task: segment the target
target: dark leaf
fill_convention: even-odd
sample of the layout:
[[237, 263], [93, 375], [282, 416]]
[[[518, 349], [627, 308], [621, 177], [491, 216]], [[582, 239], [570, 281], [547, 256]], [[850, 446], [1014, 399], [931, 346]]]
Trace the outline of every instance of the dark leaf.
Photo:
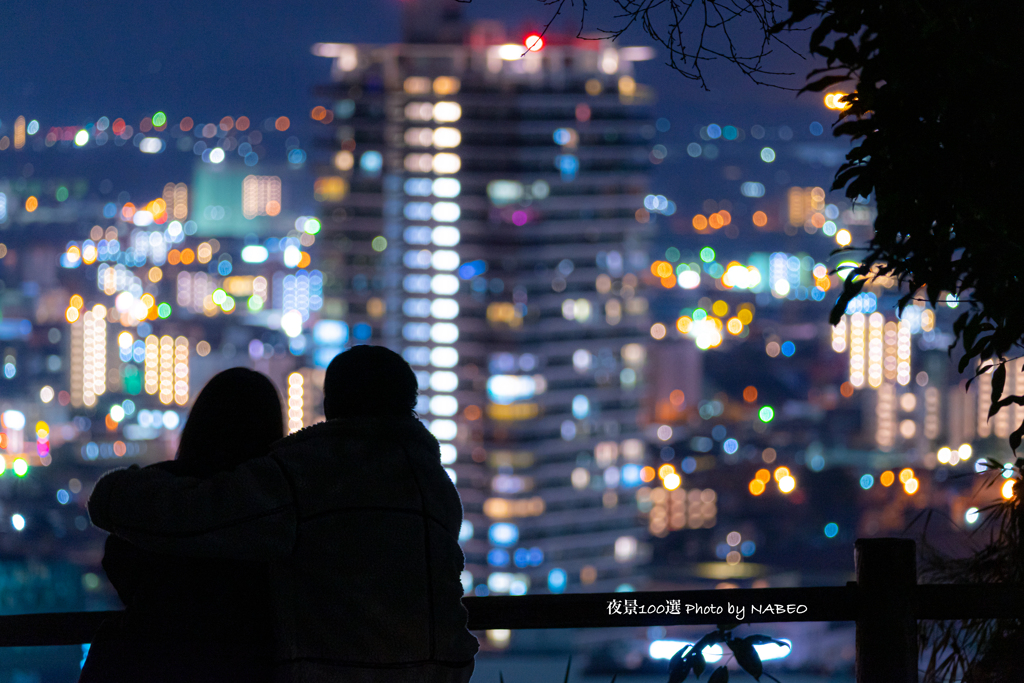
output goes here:
[[1002, 394], [1006, 378], [1006, 363], [1002, 363], [997, 367], [993, 373], [991, 383], [991, 397], [992, 405], [989, 412], [989, 417], [994, 416], [999, 409], [998, 404]]
[[679, 683], [687, 678], [692, 669], [692, 662], [687, 660], [684, 662], [680, 662], [675, 666], [670, 668], [668, 683]]
[[732, 639], [727, 642], [729, 647], [732, 651], [738, 664], [748, 673], [756, 679], [759, 680], [763, 670], [763, 664], [752, 643], [744, 639]]
[[711, 675], [707, 683], [726, 683], [729, 679], [728, 667], [722, 666], [716, 669]]
[[866, 283], [866, 279], [862, 277], [855, 278], [853, 273], [850, 273], [842, 291], [830, 314], [829, 320], [830, 324], [834, 325], [838, 323], [842, 318], [850, 301], [861, 292]]
[[695, 675], [698, 679], [702, 675], [706, 668], [706, 661], [702, 653], [703, 652], [695, 652], [692, 656], [692, 664]]
[[1019, 448], [1024, 437], [1024, 422], [1023, 420], [1020, 426], [1010, 435], [1009, 440], [1012, 449], [1015, 454], [1018, 448]]
[[678, 683], [685, 680], [694, 667], [692, 658], [690, 655], [694, 652], [692, 646], [688, 646], [679, 649], [671, 658], [669, 664], [669, 683]]
[[570, 655], [568, 659], [566, 671], [564, 681], [564, 683], [568, 683], [571, 666], [572, 656]]

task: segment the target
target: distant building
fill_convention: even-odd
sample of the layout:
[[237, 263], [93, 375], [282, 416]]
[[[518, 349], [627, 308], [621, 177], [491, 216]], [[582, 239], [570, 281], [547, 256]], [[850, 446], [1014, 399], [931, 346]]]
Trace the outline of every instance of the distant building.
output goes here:
[[[650, 50], [532, 35], [507, 39], [493, 23], [464, 28], [456, 15], [442, 15], [413, 3], [408, 25], [411, 41], [393, 45], [317, 44], [313, 52], [332, 59], [332, 84], [318, 90], [330, 104], [320, 112], [330, 131], [331, 159], [316, 182], [324, 191], [319, 258], [325, 273], [325, 307], [344, 312], [352, 343], [381, 343], [401, 352], [417, 372], [422, 392], [417, 410], [441, 443], [442, 459], [457, 484], [465, 508], [464, 547], [468, 562], [463, 584], [478, 595], [641, 589], [648, 555], [646, 515], [635, 494], [653, 476], [643, 402], [650, 323], [645, 289], [638, 276], [649, 268], [648, 244], [655, 227], [643, 205], [650, 184], [653, 93], [633, 78], [633, 60], [651, 58]], [[425, 36], [445, 36], [445, 43], [427, 43]], [[421, 20], [433, 28], [418, 31]]]

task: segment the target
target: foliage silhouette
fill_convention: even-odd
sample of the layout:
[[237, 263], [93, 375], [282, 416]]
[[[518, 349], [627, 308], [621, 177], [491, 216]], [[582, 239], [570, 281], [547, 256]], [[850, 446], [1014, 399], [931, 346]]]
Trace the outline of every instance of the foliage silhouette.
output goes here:
[[[1024, 624], [1021, 619], [986, 620], [981, 618], [951, 621], [920, 621], [919, 636], [922, 651], [929, 653], [922, 679], [923, 683], [942, 683], [946, 681], [963, 681], [967, 683], [999, 682], [1018, 679], [1020, 653], [1024, 647]], [[921, 545], [922, 557], [921, 578], [932, 583], [1024, 583], [1024, 504], [1020, 501], [1024, 490], [1020, 472], [1024, 460], [1018, 458], [1014, 466], [1014, 497], [984, 506], [979, 512], [983, 520], [970, 534], [971, 539], [980, 539], [980, 543], [968, 557], [953, 559], [946, 557], [924, 539]], [[979, 474], [988, 477], [986, 488], [1004, 485], [1004, 465], [993, 459], [986, 459], [987, 471]]]
[[[707, 663], [702, 651], [708, 646], [724, 643], [730, 649], [741, 668], [757, 680], [764, 676], [778, 683], [778, 679], [763, 671], [763, 663], [754, 646], [761, 644], [772, 643], [789, 647], [788, 643], [758, 634], [740, 638], [733, 637], [732, 630], [740, 624], [724, 624], [704, 636], [694, 644], [678, 650], [670, 660], [670, 670], [668, 683], [683, 683], [692, 671], [698, 680], [706, 669]], [[728, 667], [718, 666], [708, 679], [708, 683], [724, 683], [729, 680]]]

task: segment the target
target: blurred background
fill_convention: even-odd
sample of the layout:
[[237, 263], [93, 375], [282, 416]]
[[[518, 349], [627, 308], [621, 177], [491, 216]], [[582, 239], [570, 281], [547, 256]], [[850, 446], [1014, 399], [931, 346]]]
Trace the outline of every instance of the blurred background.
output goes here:
[[[868, 241], [875, 212], [828, 189], [850, 146], [830, 133], [842, 107], [836, 91], [795, 95], [814, 63], [777, 47], [769, 85], [758, 85], [721, 60], [704, 65], [708, 89], [671, 69], [666, 52], [636, 26], [614, 41], [582, 40], [619, 21], [607, 7], [562, 9], [543, 4], [396, 0], [372, 4], [180, 2], [170, 7], [112, 1], [101, 11], [63, 1], [8, 9], [0, 37], [0, 614], [120, 608], [100, 566], [104, 534], [90, 525], [84, 505], [97, 478], [109, 468], [171, 459], [192, 399], [214, 373], [240, 364], [270, 375], [287, 405], [290, 432], [322, 420], [322, 372], [333, 356], [354, 344], [380, 344], [401, 352], [418, 373], [420, 416], [442, 444], [442, 459], [463, 500], [464, 589], [474, 595], [840, 585], [851, 579], [856, 537], [921, 535], [922, 513], [934, 510], [933, 541], [953, 553], [999, 487], [981, 490], [970, 476], [982, 456], [1007, 460], [1012, 406], [987, 423], [987, 374], [966, 391], [947, 354], [956, 299], [896, 311], [896, 283], [876, 277], [833, 328], [826, 319], [852, 255], [832, 252]], [[481, 632], [476, 681], [561, 680], [572, 652], [572, 679], [665, 681], [669, 656], [703, 629], [657, 628]], [[852, 679], [853, 624], [808, 623], [753, 627], [793, 645], [770, 654], [768, 669], [790, 682]], [[0, 649], [0, 683], [75, 680], [84, 648]], [[750, 26], [735, 41], [761, 40]]]

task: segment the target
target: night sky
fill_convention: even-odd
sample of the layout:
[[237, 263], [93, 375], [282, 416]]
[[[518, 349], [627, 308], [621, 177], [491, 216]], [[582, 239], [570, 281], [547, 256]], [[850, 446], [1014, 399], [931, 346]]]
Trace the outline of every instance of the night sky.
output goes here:
[[[371, 2], [308, 0], [289, 2], [267, 0], [245, 3], [222, 0], [179, 0], [173, 4], [110, 0], [101, 4], [53, 0], [7, 4], [0, 28], [0, 119], [7, 129], [17, 115], [39, 120], [44, 131], [50, 125], [80, 126], [104, 116], [136, 122], [156, 111], [165, 111], [172, 123], [187, 115], [199, 121], [246, 115], [255, 122], [285, 114], [294, 122], [293, 131], [304, 138], [314, 131], [307, 112], [316, 104], [311, 87], [328, 79], [330, 61], [310, 54], [310, 46], [317, 42], [400, 42], [401, 0], [378, 0]], [[638, 81], [653, 85], [660, 96], [656, 114], [670, 120], [673, 129], [658, 139], [670, 149], [670, 157], [655, 171], [655, 189], [671, 196], [684, 194], [687, 158], [683, 150], [699, 126], [714, 122], [744, 127], [789, 125], [799, 131], [816, 119], [827, 126], [835, 119], [818, 97], [754, 85], [730, 65], [709, 64], [707, 70], [710, 93], [666, 67], [664, 49], [655, 60], [638, 65]], [[511, 39], [543, 25], [554, 11], [537, 0], [476, 0], [464, 6], [466, 19], [491, 18], [505, 21]], [[769, 68], [796, 72], [797, 76], [774, 78], [775, 82], [798, 88], [813, 63], [779, 51]], [[611, 27], [610, 0], [590, 3], [607, 15], [591, 14], [588, 28]], [[553, 30], [574, 34], [579, 22], [578, 7], [558, 17]], [[651, 44], [651, 40], [635, 26], [617, 44], [621, 45]], [[804, 47], [807, 33], [792, 37], [793, 46]]]
[[[304, 112], [311, 101], [310, 86], [327, 78], [329, 62], [310, 53], [313, 42], [392, 42], [400, 40], [400, 0], [377, 0], [373, 2], [306, 0], [299, 2], [260, 1], [246, 4], [224, 0], [180, 0], [174, 3], [149, 3], [112, 0], [100, 4], [65, 1], [7, 3], [0, 27], [0, 119], [22, 114], [48, 125], [79, 125], [103, 115], [131, 119], [164, 109], [173, 120], [187, 114], [198, 120], [245, 113], [252, 118]], [[655, 61], [645, 64], [640, 80], [657, 83], [667, 113], [681, 107], [740, 109], [740, 115], [768, 106], [822, 111], [817, 97], [757, 87], [729, 68], [711, 66], [710, 94]], [[467, 18], [494, 18], [508, 21], [511, 35], [530, 26], [540, 26], [554, 11], [535, 0], [476, 0], [464, 6]], [[779, 52], [778, 70], [806, 71], [811, 63]], [[635, 27], [620, 40], [620, 44], [650, 44], [650, 39]], [[579, 17], [570, 13], [556, 22], [556, 28], [574, 31]], [[611, 23], [595, 14], [590, 24], [597, 28]], [[792, 86], [801, 84], [801, 77], [778, 80]], [[805, 43], [806, 33], [793, 39], [796, 46]]]

